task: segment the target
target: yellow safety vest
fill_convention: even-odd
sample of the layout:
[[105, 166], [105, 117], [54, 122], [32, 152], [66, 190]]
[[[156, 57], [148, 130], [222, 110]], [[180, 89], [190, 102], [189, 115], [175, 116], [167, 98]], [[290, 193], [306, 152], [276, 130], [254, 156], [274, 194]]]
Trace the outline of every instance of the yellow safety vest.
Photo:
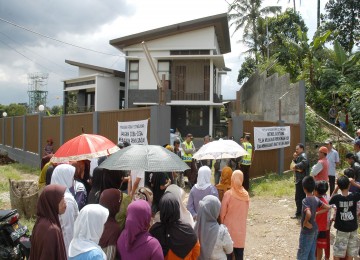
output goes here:
[[[182, 158], [183, 161], [186, 162], [191, 162], [192, 160], [192, 154], [186, 154], [184, 150], [184, 152]], [[192, 140], [189, 144], [185, 141], [183, 143], [186, 147], [186, 149], [191, 149], [193, 146]]]
[[243, 156], [243, 158], [241, 164], [246, 165], [251, 165], [252, 155], [252, 148], [253, 150], [251, 143], [247, 142], [244, 142], [243, 145], [244, 149], [248, 152], [248, 155]]

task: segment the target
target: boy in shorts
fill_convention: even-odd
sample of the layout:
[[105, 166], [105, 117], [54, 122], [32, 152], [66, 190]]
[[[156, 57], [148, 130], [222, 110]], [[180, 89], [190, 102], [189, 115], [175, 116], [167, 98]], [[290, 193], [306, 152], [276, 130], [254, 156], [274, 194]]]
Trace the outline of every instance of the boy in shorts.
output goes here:
[[319, 207], [328, 210], [330, 209], [329, 205], [323, 204], [318, 198], [313, 195], [313, 193], [315, 186], [315, 179], [311, 176], [305, 176], [302, 181], [303, 189], [306, 195], [302, 202], [301, 223], [301, 229], [299, 241], [299, 246], [297, 254], [297, 260], [315, 260], [315, 256], [316, 244], [318, 232], [318, 227], [315, 220], [316, 211]]
[[[333, 250], [334, 260], [338, 260], [346, 256], [346, 259], [352, 259], [357, 256], [359, 247], [359, 241], [357, 231], [358, 226], [357, 221], [357, 203], [360, 199], [360, 193], [357, 192], [353, 193], [349, 193], [350, 184], [355, 186], [360, 187], [360, 185], [356, 183], [354, 179], [350, 179], [344, 175], [337, 178], [337, 185], [335, 189], [335, 195], [330, 199], [329, 204], [337, 207], [334, 227], [337, 229], [336, 234], [335, 241], [333, 246]], [[336, 194], [339, 188], [341, 190], [341, 194]]]
[[[322, 260], [323, 250], [325, 251], [325, 260], [330, 260], [330, 227], [329, 222], [330, 224], [329, 214], [331, 213], [326, 210], [321, 209], [317, 209], [316, 216], [316, 222], [318, 226], [318, 231], [316, 250], [316, 257], [318, 260]], [[314, 195], [320, 199], [324, 204], [328, 205], [329, 198], [326, 194], [328, 190], [329, 184], [325, 181], [316, 181]]]

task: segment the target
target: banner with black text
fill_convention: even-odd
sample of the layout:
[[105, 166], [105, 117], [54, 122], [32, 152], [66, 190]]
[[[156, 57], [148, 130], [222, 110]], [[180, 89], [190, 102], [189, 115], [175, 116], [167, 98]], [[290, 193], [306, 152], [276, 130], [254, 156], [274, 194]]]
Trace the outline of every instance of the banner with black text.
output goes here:
[[147, 136], [148, 120], [140, 120], [140, 121], [118, 122], [118, 142], [123, 142], [127, 141], [131, 144], [148, 144]]
[[254, 127], [254, 144], [255, 150], [268, 150], [281, 148], [285, 147], [290, 146], [290, 126], [278, 126], [276, 127]]

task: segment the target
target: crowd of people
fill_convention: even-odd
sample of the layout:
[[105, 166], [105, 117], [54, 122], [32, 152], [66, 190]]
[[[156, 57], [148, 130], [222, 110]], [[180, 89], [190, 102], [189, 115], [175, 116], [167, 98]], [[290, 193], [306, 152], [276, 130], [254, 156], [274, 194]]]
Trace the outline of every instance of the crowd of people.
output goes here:
[[332, 140], [325, 141], [325, 144], [318, 149], [318, 162], [310, 168], [309, 162], [306, 155], [304, 145], [300, 143], [296, 146], [293, 161], [291, 167], [294, 171], [295, 179], [295, 193], [296, 211], [293, 218], [300, 219], [301, 227], [297, 257], [298, 260], [320, 259], [330, 259], [330, 230], [333, 223], [336, 230], [335, 239], [333, 245], [333, 253], [334, 259], [353, 259], [359, 255], [360, 251], [358, 233], [358, 220], [360, 215], [360, 130], [357, 130], [353, 145], [353, 151], [346, 154], [345, 159], [348, 164], [348, 168], [341, 172], [336, 169], [340, 163], [339, 153], [334, 148]]
[[[218, 162], [211, 160], [196, 162], [193, 158], [195, 147], [192, 141], [192, 135], [188, 134], [183, 143], [176, 139], [172, 145], [165, 145], [166, 148], [180, 156], [192, 169], [185, 173], [190, 191], [186, 202], [184, 174], [177, 172], [112, 171], [98, 167], [105, 158], [101, 158], [90, 161], [81, 161], [58, 164], [45, 161], [39, 178], [40, 194], [37, 207], [37, 218], [31, 238], [31, 259], [237, 259], [243, 259], [246, 235], [246, 223], [250, 200], [248, 192], [244, 187], [245, 176], [240, 169], [240, 160], [233, 168], [229, 160], [220, 168], [217, 183], [213, 184], [211, 178], [212, 167]], [[204, 144], [212, 140], [207, 135], [204, 139]], [[118, 147], [123, 148], [130, 144], [120, 143]]]

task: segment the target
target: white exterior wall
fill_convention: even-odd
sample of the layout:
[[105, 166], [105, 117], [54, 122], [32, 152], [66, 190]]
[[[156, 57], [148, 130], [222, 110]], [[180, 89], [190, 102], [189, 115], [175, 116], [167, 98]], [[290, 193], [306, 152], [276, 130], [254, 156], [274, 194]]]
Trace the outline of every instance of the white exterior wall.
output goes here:
[[108, 73], [100, 72], [97, 70], [90, 69], [81, 67], [79, 67], [78, 76], [81, 77], [89, 75], [102, 73], [104, 74], [111, 75], [113, 74]]
[[[217, 46], [215, 32], [215, 27], [208, 27], [201, 29], [187, 32], [179, 34], [157, 39], [150, 41], [146, 42], [150, 53], [152, 49], [159, 50], [194, 49], [216, 49]], [[142, 53], [142, 48], [140, 44], [135, 44], [124, 48], [124, 51], [140, 50]]]
[[120, 78], [108, 77], [97, 76], [96, 79], [95, 102], [95, 111], [99, 111], [118, 110], [119, 108], [119, 92], [120, 88], [119, 84], [120, 82]]

